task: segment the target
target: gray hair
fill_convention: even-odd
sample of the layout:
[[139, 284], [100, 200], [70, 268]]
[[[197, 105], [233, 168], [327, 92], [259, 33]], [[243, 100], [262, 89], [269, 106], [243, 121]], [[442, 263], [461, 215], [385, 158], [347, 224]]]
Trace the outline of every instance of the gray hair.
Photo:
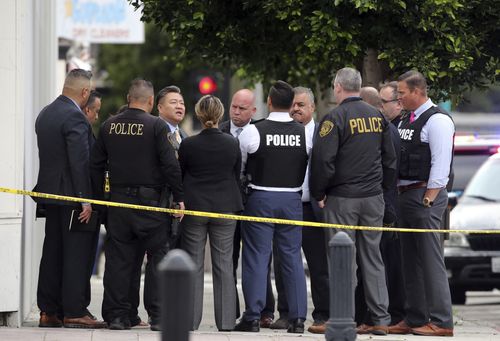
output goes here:
[[305, 87], [299, 86], [293, 88], [294, 94], [295, 95], [303, 94], [307, 94], [309, 98], [311, 103], [314, 104], [315, 102], [315, 98], [313, 93], [311, 89]]
[[359, 71], [353, 68], [346, 67], [337, 71], [336, 75], [332, 84], [333, 87], [335, 83], [336, 84], [340, 84], [344, 90], [351, 92], [359, 92], [361, 87], [362, 81], [361, 76]]
[[381, 84], [380, 83], [379, 90], [380, 91], [386, 88], [390, 88], [392, 91], [392, 99], [397, 99], [397, 81], [388, 81], [390, 82], [385, 82]]

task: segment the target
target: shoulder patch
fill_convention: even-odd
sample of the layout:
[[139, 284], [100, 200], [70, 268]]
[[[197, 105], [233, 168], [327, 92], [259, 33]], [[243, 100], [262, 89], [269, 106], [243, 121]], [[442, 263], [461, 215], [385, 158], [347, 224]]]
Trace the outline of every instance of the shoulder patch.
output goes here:
[[321, 125], [319, 133], [320, 137], [324, 137], [329, 134], [332, 130], [334, 126], [334, 124], [333, 122], [329, 120], [325, 120]]

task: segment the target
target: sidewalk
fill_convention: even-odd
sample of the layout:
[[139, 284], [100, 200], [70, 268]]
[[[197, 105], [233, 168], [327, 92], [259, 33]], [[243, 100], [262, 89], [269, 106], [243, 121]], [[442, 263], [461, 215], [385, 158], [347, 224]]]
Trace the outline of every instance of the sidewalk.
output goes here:
[[[500, 341], [500, 307], [499, 303], [491, 304], [481, 304], [481, 294], [474, 294], [473, 299], [478, 303], [472, 306], [454, 306], [455, 322], [455, 334], [454, 338], [432, 337], [426, 337], [410, 335], [390, 335], [384, 336], [362, 335], [358, 336], [358, 340], [388, 340], [392, 341], [401, 340], [416, 341], [455, 340]], [[0, 341], [7, 341], [103, 341], [161, 341], [161, 332], [153, 332], [148, 329], [135, 329], [124, 331], [67, 329], [63, 328], [43, 329], [37, 327], [38, 316], [34, 313], [31, 319], [21, 328], [14, 328], [0, 327]], [[210, 276], [206, 276], [205, 285], [204, 314], [200, 330], [193, 332], [190, 337], [191, 341], [314, 341], [325, 340], [325, 336], [306, 332], [302, 334], [288, 334], [284, 331], [275, 331], [268, 329], [261, 329], [261, 333], [223, 332], [218, 332], [214, 322], [212, 295], [212, 284]], [[92, 279], [93, 301], [90, 309], [93, 314], [100, 316], [100, 304], [102, 300], [102, 279]], [[142, 307], [140, 314], [143, 319], [147, 316]], [[312, 308], [312, 304], [309, 300], [309, 318]], [[306, 323], [306, 328], [313, 322], [309, 320]], [[239, 291], [241, 297], [241, 287]]]

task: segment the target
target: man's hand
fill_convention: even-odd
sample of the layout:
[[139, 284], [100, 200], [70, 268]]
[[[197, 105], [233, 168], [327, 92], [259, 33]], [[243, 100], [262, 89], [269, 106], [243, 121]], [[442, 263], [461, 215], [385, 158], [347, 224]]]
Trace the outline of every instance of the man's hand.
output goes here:
[[325, 207], [326, 199], [326, 194], [323, 199], [320, 201], [318, 201], [318, 204], [319, 208], [323, 209]]
[[90, 204], [86, 203], [82, 203], [82, 212], [80, 213], [78, 218], [80, 222], [87, 224], [89, 221], [91, 216], [92, 210], [92, 208]]
[[[175, 209], [184, 210], [185, 210], [185, 207], [184, 202], [179, 202], [177, 203], [178, 207]], [[180, 219], [178, 220], [181, 221], [184, 215], [183, 213], [174, 213], [173, 216]]]
[[424, 196], [424, 197], [428, 197], [430, 200], [430, 201], [434, 202], [436, 198], [440, 192], [442, 188], [434, 188], [430, 189], [428, 188], [425, 193]]

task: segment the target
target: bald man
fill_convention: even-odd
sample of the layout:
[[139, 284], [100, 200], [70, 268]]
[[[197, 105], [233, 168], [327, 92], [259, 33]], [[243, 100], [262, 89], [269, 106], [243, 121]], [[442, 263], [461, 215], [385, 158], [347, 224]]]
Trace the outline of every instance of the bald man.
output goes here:
[[[93, 182], [97, 184], [97, 188], [103, 188], [103, 175], [107, 166], [109, 170], [111, 188], [110, 201], [160, 207], [163, 187], [170, 185], [174, 203], [178, 203], [180, 209], [184, 209], [181, 173], [174, 150], [167, 137], [168, 130], [163, 120], [150, 114], [154, 104], [154, 89], [150, 81], [136, 78], [131, 84], [128, 94], [128, 109], [119, 115], [111, 117], [102, 126], [91, 157], [91, 173]], [[160, 314], [158, 284], [159, 280], [157, 266], [166, 253], [167, 231], [164, 224], [167, 218], [164, 213], [108, 207], [108, 239], [105, 251], [106, 260], [104, 282], [105, 293], [102, 308], [102, 314], [110, 329], [119, 330], [130, 329], [135, 316], [130, 316], [131, 306], [129, 295], [130, 282], [133, 277], [137, 254], [147, 252], [149, 256], [145, 279], [144, 302], [151, 320], [151, 330], [160, 330]]]
[[[219, 125], [219, 129], [224, 132], [232, 135], [237, 138], [241, 132], [252, 124], [252, 119], [256, 112], [255, 95], [250, 89], [240, 89], [233, 95], [230, 107], [230, 120], [224, 121]], [[260, 327], [264, 328], [269, 328], [274, 318], [274, 310], [275, 302], [269, 274], [265, 309], [261, 313]], [[237, 221], [234, 238], [233, 261], [233, 272], [236, 285], [237, 283], [237, 270], [241, 246], [241, 222]], [[240, 318], [240, 307], [238, 295], [237, 296], [236, 318]], [[243, 198], [244, 202], [247, 200]]]
[[369, 87], [362, 87], [360, 90], [360, 96], [364, 102], [365, 102], [378, 109], [378, 110], [382, 110], [382, 102], [380, 97], [379, 92], [376, 88], [367, 86]]
[[39, 152], [40, 168], [35, 189], [40, 192], [83, 198], [82, 204], [39, 198], [36, 203], [45, 206], [46, 213], [45, 236], [40, 267], [37, 294], [37, 302], [41, 312], [40, 316], [39, 327], [59, 327], [63, 325], [68, 328], [103, 328], [105, 324], [94, 319], [87, 309], [88, 304], [86, 291], [89, 286], [89, 273], [83, 269], [89, 269], [93, 258], [95, 231], [74, 231], [67, 229], [73, 214], [77, 214], [80, 222], [89, 222], [92, 208], [84, 199], [92, 197], [89, 170], [89, 152], [92, 141], [92, 134], [90, 125], [81, 109], [87, 102], [91, 89], [91, 72], [80, 69], [74, 69], [66, 77], [62, 94], [57, 99], [42, 110], [36, 120], [35, 127]]

